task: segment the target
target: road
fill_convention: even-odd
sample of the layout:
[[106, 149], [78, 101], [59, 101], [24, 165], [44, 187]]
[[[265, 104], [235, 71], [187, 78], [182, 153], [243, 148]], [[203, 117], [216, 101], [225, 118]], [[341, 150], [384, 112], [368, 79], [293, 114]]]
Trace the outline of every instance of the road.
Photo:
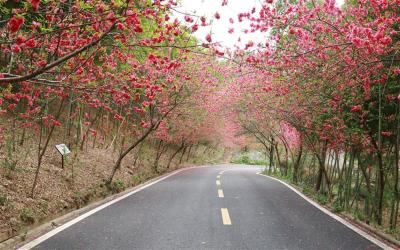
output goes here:
[[220, 166], [189, 169], [180, 172], [107, 207], [80, 221], [37, 245], [34, 249], [185, 249], [353, 249], [382, 249], [373, 243], [324, 213], [278, 181], [256, 174], [261, 168], [253, 167], [224, 165]]

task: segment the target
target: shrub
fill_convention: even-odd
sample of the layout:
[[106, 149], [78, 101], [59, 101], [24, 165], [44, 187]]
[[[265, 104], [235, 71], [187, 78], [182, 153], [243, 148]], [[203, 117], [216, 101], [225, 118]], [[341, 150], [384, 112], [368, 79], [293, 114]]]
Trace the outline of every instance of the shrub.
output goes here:
[[77, 208], [80, 208], [84, 203], [82, 195], [80, 192], [75, 192], [73, 198], [75, 204]]
[[0, 193], [0, 206], [4, 206], [5, 205], [7, 201], [7, 197], [3, 194]]
[[316, 199], [319, 203], [324, 205], [327, 204], [328, 200], [328, 197], [324, 194], [317, 194], [315, 197]]
[[242, 153], [238, 156], [235, 156], [231, 161], [231, 163], [239, 164], [254, 165], [267, 165], [267, 163], [265, 160], [257, 159], [253, 160], [247, 153]]
[[117, 193], [123, 191], [126, 187], [126, 186], [123, 180], [117, 179], [116, 181], [112, 182], [109, 188], [110, 188], [110, 189], [113, 193]]
[[332, 207], [333, 212], [338, 213], [342, 212], [344, 209], [344, 208], [341, 203], [339, 199], [337, 199], [333, 202]]
[[256, 160], [251, 163], [251, 164], [255, 165], [259, 165], [266, 166], [267, 164], [268, 163], [264, 160]]
[[133, 184], [139, 184], [146, 180], [146, 178], [144, 174], [140, 173], [138, 174], [137, 174], [133, 176], [132, 175], [132, 180]]
[[250, 160], [249, 156], [246, 155], [242, 155], [238, 158], [233, 160], [232, 163], [241, 164], [250, 164]]
[[14, 171], [16, 168], [17, 162], [18, 161], [14, 160], [5, 159], [4, 163], [4, 167], [7, 169], [11, 171]]
[[28, 232], [29, 231], [25, 228], [23, 232], [20, 237], [21, 237], [21, 241], [25, 241], [27, 237]]
[[353, 212], [353, 216], [357, 219], [361, 221], [365, 221], [366, 218], [365, 217], [364, 213], [361, 211], [357, 209]]
[[47, 201], [41, 201], [39, 205], [40, 205], [41, 210], [45, 213], [48, 211], [49, 206]]
[[23, 208], [20, 214], [20, 218], [23, 222], [31, 224], [33, 224], [35, 221], [34, 213], [33, 213], [32, 209], [28, 208], [24, 208], [24, 210]]

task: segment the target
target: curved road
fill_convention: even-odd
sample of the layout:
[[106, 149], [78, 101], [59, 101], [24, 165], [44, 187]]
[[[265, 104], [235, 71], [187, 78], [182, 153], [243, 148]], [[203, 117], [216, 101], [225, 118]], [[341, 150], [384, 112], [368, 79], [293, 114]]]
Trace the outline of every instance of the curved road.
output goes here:
[[256, 174], [261, 168], [255, 167], [225, 165], [211, 167], [189, 169], [180, 172], [107, 207], [69, 227], [37, 245], [34, 249], [183, 249], [348, 249], [382, 249], [319, 210], [279, 182]]

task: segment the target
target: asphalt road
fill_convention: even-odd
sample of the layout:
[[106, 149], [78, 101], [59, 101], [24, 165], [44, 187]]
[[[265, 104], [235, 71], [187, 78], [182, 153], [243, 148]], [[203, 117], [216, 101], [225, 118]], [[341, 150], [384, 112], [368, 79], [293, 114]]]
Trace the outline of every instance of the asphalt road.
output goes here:
[[64, 230], [38, 245], [33, 249], [193, 249], [324, 249], [349, 249], [353, 250], [380, 249], [379, 247], [319, 210], [282, 184], [274, 180], [255, 174], [261, 170], [255, 167], [233, 166], [218, 166], [185, 170], [111, 205]]

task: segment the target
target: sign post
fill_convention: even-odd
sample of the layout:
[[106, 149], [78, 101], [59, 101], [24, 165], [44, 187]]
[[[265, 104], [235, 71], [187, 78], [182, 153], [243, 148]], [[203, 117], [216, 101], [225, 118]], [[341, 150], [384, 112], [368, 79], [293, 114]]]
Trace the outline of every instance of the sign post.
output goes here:
[[57, 144], [59, 145], [55, 145], [55, 146], [57, 150], [61, 155], [62, 161], [62, 169], [64, 169], [64, 155], [66, 155], [70, 153], [70, 151], [66, 145], [64, 144]]

